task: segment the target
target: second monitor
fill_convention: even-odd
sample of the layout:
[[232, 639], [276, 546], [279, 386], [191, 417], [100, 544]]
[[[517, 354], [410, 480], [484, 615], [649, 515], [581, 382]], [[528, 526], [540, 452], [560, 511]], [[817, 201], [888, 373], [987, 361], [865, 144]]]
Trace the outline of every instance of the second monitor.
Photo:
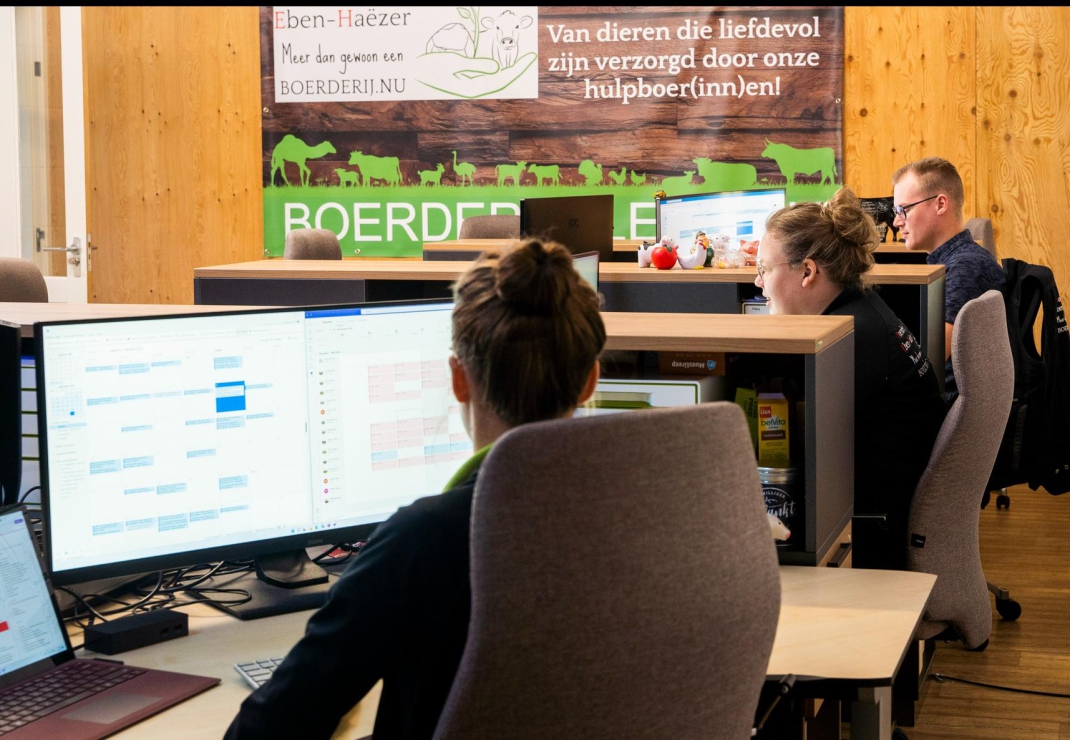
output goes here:
[[571, 196], [539, 198], [525, 198], [520, 201], [521, 235], [550, 239], [559, 242], [575, 254], [597, 251], [602, 262], [611, 262], [613, 257], [613, 195]]

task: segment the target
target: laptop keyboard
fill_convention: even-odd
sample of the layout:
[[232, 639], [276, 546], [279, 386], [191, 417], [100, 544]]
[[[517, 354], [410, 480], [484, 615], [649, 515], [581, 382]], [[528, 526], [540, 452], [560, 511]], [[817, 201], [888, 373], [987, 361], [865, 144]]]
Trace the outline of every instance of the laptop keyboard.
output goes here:
[[144, 670], [90, 660], [73, 660], [35, 678], [29, 679], [7, 689], [0, 696], [0, 737], [32, 722], [145, 673]]
[[273, 674], [277, 666], [282, 663], [283, 658], [272, 658], [270, 659], [258, 660], [246, 663], [235, 664], [235, 669], [244, 680], [254, 689], [258, 688], [264, 684]]

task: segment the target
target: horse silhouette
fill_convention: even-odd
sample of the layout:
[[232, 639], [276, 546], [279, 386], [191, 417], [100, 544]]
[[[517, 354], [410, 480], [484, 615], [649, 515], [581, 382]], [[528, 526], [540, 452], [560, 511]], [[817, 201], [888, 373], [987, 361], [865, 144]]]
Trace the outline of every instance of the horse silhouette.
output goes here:
[[837, 172], [835, 162], [835, 151], [831, 148], [797, 149], [785, 144], [772, 143], [767, 138], [766, 147], [761, 156], [774, 159], [779, 169], [789, 185], [794, 183], [797, 174], [807, 176], [820, 172], [822, 184], [829, 183], [834, 185]]
[[470, 163], [457, 161], [457, 152], [452, 150], [453, 158], [453, 166], [455, 173], [460, 180], [462, 186], [467, 178], [469, 186], [473, 184], [472, 177], [477, 167]]
[[307, 159], [313, 159], [336, 153], [334, 146], [326, 141], [314, 146], [310, 146], [292, 134], [288, 134], [273, 148], [271, 159], [271, 184], [273, 185], [276, 172], [280, 170], [285, 184], [290, 185], [286, 176], [285, 162], [293, 162], [299, 166], [301, 186], [308, 186], [310, 175], [310, 170], [306, 164]]

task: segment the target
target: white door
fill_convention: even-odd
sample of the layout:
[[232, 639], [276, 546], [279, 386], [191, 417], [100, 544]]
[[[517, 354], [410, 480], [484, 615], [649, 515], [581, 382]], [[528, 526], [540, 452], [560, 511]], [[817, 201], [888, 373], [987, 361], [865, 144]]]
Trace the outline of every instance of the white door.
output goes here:
[[51, 302], [85, 303], [87, 299], [87, 275], [90, 270], [87, 225], [81, 8], [61, 6], [0, 6], [0, 256], [33, 260], [45, 276]]

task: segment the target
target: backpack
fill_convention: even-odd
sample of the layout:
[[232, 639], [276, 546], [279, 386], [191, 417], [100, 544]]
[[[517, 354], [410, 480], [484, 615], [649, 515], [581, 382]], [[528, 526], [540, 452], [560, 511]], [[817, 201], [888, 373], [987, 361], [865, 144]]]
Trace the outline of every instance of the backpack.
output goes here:
[[[989, 483], [989, 491], [1026, 482], [1033, 491], [1042, 486], [1053, 495], [1070, 492], [1070, 335], [1053, 273], [1048, 267], [1031, 264], [1015, 259], [1003, 259], [1002, 263], [1006, 276], [1004, 294], [1008, 332], [1014, 361], [1014, 395], [1011, 411]], [[1041, 306], [1043, 310], [1040, 350], [1035, 344], [1034, 327]]]

